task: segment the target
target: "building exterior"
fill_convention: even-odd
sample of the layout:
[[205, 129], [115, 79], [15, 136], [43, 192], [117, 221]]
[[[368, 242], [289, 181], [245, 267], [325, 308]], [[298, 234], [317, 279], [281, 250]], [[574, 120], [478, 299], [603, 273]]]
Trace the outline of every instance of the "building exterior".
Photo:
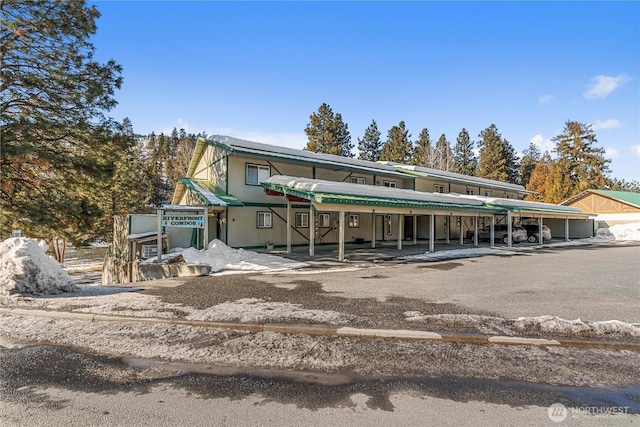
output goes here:
[[574, 207], [528, 202], [522, 200], [528, 192], [521, 186], [420, 167], [386, 162], [372, 162], [263, 144], [222, 136], [215, 136], [210, 139], [199, 139], [186, 175], [177, 183], [172, 205], [205, 206], [208, 210], [207, 234], [210, 239], [217, 238], [234, 247], [261, 248], [302, 245], [309, 246], [310, 255], [317, 244], [338, 244], [343, 254], [344, 243], [366, 243], [375, 248], [376, 243], [389, 241], [401, 247], [404, 242], [428, 241], [432, 251], [435, 240], [464, 242], [465, 232], [489, 224], [535, 220], [541, 224], [556, 221], [563, 232], [555, 234], [569, 239], [569, 221], [586, 221], [589, 217]]
[[596, 215], [596, 229], [608, 227], [618, 224], [626, 224], [640, 222], [640, 193], [623, 191], [599, 190], [590, 189], [586, 190], [560, 204], [566, 206], [571, 206]]

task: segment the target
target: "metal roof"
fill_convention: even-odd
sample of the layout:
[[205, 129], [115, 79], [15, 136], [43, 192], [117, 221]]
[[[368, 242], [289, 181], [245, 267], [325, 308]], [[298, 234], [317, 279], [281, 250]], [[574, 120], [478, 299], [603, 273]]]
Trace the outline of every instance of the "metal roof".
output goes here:
[[207, 206], [243, 206], [243, 203], [236, 198], [232, 196], [227, 195], [212, 182], [204, 179], [183, 178], [179, 178], [180, 182], [184, 184], [187, 188]]
[[206, 141], [210, 144], [220, 146], [230, 151], [235, 152], [298, 162], [304, 162], [310, 165], [321, 166], [336, 170], [359, 171], [368, 173], [413, 179], [412, 175], [397, 171], [395, 167], [378, 163], [341, 156], [320, 153], [243, 140], [227, 136], [216, 135], [211, 137]]
[[471, 176], [456, 173], [418, 166], [408, 165], [391, 162], [380, 162], [380, 163], [394, 166], [399, 171], [417, 176], [431, 178], [439, 179], [466, 184], [477, 185], [483, 187], [519, 192], [520, 193], [535, 193], [525, 189], [522, 185], [508, 183]]
[[320, 180], [278, 175], [274, 175], [260, 185], [267, 189], [309, 200], [315, 203], [394, 207], [420, 209], [433, 209], [497, 213], [503, 210], [485, 206], [481, 201], [450, 194], [420, 192], [406, 189]]

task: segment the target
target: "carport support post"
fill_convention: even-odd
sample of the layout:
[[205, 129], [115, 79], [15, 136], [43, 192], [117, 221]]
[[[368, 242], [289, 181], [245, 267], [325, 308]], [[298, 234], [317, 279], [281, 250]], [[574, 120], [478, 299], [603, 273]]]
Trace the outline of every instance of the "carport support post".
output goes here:
[[450, 244], [450, 236], [451, 218], [452, 218], [450, 214], [449, 216], [445, 218], [446, 224], [446, 244]]
[[341, 209], [339, 212], [339, 249], [338, 258], [340, 262], [344, 261], [344, 242], [345, 244], [344, 233], [345, 229], [344, 224], [344, 213]]
[[371, 242], [371, 248], [374, 249], [375, 249], [376, 245], [376, 216], [375, 212], [376, 211], [372, 212], [372, 227], [371, 231], [372, 235]]
[[540, 217], [539, 220], [539, 242], [540, 246], [542, 246], [544, 242], [543, 233], [543, 217]]
[[398, 214], [398, 232], [397, 249], [400, 250], [402, 249], [402, 243], [403, 225], [404, 217], [402, 214]]
[[491, 218], [490, 233], [490, 247], [495, 246], [495, 215], [492, 214]]
[[[287, 197], [287, 209], [286, 222], [287, 234], [286, 232], [287, 247], [286, 251], [287, 253], [291, 253], [291, 202]], [[310, 216], [309, 221], [310, 221], [309, 228], [313, 228], [311, 221], [314, 218]]]
[[417, 244], [417, 215], [413, 215], [413, 243], [414, 245]]
[[508, 242], [507, 247], [510, 248], [512, 247], [512, 215], [510, 210], [508, 210], [507, 213], [507, 230]]
[[569, 220], [567, 217], [565, 220], [565, 241], [568, 242], [569, 242]]
[[315, 222], [314, 209], [312, 204], [310, 204], [309, 211], [310, 224], [309, 229], [309, 256], [314, 256], [314, 248], [315, 226]]
[[463, 230], [464, 232], [463, 221], [463, 217], [462, 215], [458, 218], [460, 218], [459, 235], [459, 241], [460, 245], [463, 245], [464, 243], [464, 237]]
[[479, 217], [477, 216], [475, 216], [474, 221], [474, 246], [478, 246], [478, 221]]
[[428, 217], [430, 217], [429, 232], [429, 252], [431, 253], [435, 252], [435, 216], [436, 215], [432, 214]]
[[157, 261], [159, 264], [162, 260], [162, 224], [163, 210], [158, 208], [157, 213]]

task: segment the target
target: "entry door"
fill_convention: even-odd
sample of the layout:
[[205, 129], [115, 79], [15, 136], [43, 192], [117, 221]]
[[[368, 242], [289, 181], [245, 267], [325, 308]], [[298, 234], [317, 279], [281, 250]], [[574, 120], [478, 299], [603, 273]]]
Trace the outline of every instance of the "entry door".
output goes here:
[[413, 216], [404, 216], [404, 234], [403, 238], [406, 240], [412, 240], [414, 231], [413, 228]]
[[385, 239], [386, 233], [386, 225], [385, 220], [386, 216], [384, 215], [376, 215], [375, 218], [375, 232], [376, 234], [375, 239], [378, 240], [387, 240]]

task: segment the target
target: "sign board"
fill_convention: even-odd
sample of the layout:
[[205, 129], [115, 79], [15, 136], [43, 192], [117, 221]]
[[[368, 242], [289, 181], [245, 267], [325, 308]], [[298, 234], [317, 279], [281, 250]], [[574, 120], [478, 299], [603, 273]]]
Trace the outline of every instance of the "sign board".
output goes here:
[[12, 232], [12, 236], [15, 237], [21, 237], [21, 230], [19, 229], [17, 230], [13, 230]]
[[205, 215], [183, 214], [166, 214], [162, 216], [162, 227], [179, 227], [200, 228], [204, 228], [205, 224]]

